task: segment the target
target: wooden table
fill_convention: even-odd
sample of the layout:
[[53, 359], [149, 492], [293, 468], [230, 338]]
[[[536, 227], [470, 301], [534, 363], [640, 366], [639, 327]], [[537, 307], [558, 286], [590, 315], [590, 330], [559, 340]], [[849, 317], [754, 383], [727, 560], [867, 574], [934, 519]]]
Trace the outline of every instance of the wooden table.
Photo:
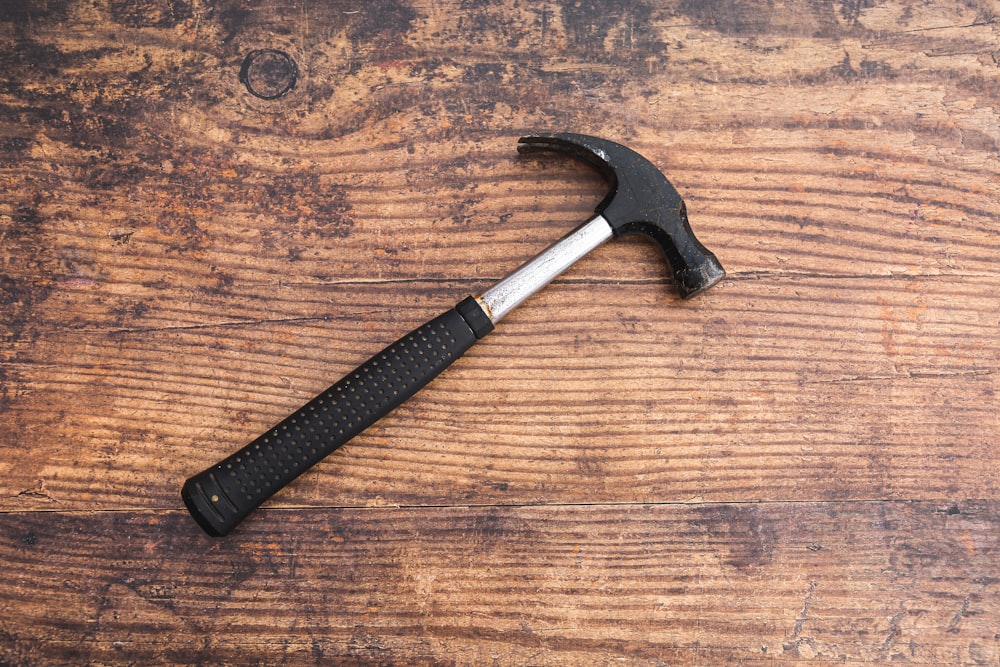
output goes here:
[[[995, 2], [615, 1], [266, 2], [25, 0], [0, 9], [0, 385], [0, 664], [458, 664], [543, 665], [839, 663], [997, 664], [1000, 654], [1000, 426], [997, 403], [1000, 338], [1000, 7]], [[730, 271], [725, 282], [690, 301], [680, 301], [652, 244], [628, 238], [601, 248], [514, 314], [420, 395], [288, 487], [226, 539], [204, 536], [182, 507], [183, 480], [240, 447], [397, 336], [489, 285], [588, 217], [607, 189], [598, 175], [573, 161], [517, 157], [516, 137], [545, 129], [585, 132], [627, 143], [659, 165], [684, 195], [694, 230]]]

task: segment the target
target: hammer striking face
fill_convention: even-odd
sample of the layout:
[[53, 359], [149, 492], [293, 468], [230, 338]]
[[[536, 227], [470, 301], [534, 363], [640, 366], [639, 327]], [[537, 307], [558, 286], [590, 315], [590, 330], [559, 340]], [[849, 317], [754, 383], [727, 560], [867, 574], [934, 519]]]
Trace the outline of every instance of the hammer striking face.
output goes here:
[[195, 520], [209, 535], [223, 536], [281, 488], [409, 398], [494, 328], [494, 324], [592, 250], [612, 238], [631, 233], [647, 234], [661, 247], [681, 296], [688, 299], [720, 281], [726, 274], [715, 256], [696, 239], [689, 225], [683, 200], [666, 178], [643, 156], [617, 143], [585, 135], [562, 133], [521, 137], [518, 148], [521, 153], [556, 151], [583, 160], [600, 171], [612, 188], [597, 207], [595, 216], [478, 297], [468, 297], [456, 306], [393, 343], [270, 430], [228, 458], [185, 481], [181, 496]]

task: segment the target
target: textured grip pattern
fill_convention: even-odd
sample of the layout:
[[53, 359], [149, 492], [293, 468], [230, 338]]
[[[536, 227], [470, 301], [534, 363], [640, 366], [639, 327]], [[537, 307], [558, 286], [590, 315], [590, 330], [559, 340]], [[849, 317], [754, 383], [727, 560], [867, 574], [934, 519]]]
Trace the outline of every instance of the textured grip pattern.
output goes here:
[[182, 490], [184, 502], [201, 527], [214, 536], [225, 535], [247, 515], [289, 482], [395, 408], [425, 385], [465, 352], [478, 339], [458, 310], [452, 309], [395, 342], [273, 428], [222, 462], [187, 480]]

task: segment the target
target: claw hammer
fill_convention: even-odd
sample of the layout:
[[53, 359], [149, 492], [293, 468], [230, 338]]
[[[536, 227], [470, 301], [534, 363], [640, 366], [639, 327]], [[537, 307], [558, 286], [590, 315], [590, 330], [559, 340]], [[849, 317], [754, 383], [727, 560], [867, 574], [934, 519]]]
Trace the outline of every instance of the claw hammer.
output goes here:
[[456, 360], [512, 310], [592, 250], [614, 237], [637, 232], [651, 237], [663, 251], [680, 295], [686, 300], [717, 283], [726, 273], [716, 257], [697, 240], [689, 225], [684, 203], [675, 188], [653, 164], [631, 149], [608, 140], [578, 134], [562, 133], [525, 136], [518, 141], [520, 153], [555, 151], [582, 160], [598, 170], [610, 184], [610, 192], [596, 208], [596, 215], [479, 296], [471, 296], [387, 347], [290, 416], [223, 461], [187, 479], [182, 489], [182, 499], [197, 523], [212, 536], [226, 535], [244, 518], [283, 487], [405, 401]]

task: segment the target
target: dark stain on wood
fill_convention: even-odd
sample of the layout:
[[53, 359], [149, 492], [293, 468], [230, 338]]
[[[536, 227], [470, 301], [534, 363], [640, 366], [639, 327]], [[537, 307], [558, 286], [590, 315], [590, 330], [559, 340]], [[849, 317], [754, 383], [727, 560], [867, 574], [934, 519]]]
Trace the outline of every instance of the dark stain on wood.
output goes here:
[[714, 525], [709, 529], [712, 534], [726, 535], [723, 542], [726, 552], [723, 561], [727, 565], [741, 569], [755, 568], [766, 565], [771, 562], [779, 532], [779, 527], [772, 525], [768, 516], [759, 506], [746, 504], [728, 504], [707, 507], [699, 511], [704, 520]]
[[571, 44], [585, 57], [614, 61], [621, 64], [622, 60], [635, 61], [663, 57], [667, 48], [653, 21], [655, 5], [643, 2], [633, 2], [629, 0], [616, 0], [612, 2], [603, 2], [596, 0], [567, 0], [561, 3], [561, 14]]
[[244, 194], [251, 209], [268, 215], [276, 224], [270, 225], [262, 232], [262, 236], [277, 234], [294, 234], [301, 239], [314, 242], [345, 238], [350, 235], [354, 222], [350, 215], [351, 207], [343, 187], [323, 184], [317, 174], [304, 175], [275, 175], [258, 184], [253, 190]]
[[[355, 6], [345, 2], [345, 12], [352, 18], [347, 28], [350, 41], [359, 47], [370, 49], [381, 59], [403, 56], [405, 52], [405, 38], [418, 16], [417, 11], [408, 3], [391, 0], [377, 0], [367, 5], [364, 11], [354, 11], [348, 8]], [[317, 6], [327, 11], [328, 3], [319, 2]]]
[[[52, 246], [42, 209], [52, 195], [38, 189], [29, 199], [13, 205], [10, 215], [0, 218], [0, 237], [4, 251], [8, 257], [3, 273], [0, 277], [0, 340], [4, 353], [0, 361], [0, 414], [7, 409], [12, 398], [24, 390], [17, 364], [24, 359], [24, 353], [37, 334], [35, 330], [37, 311], [50, 296], [54, 288]], [[8, 435], [16, 438], [16, 431]]]
[[874, 0], [842, 0], [840, 8], [840, 14], [845, 20], [854, 25], [858, 25], [862, 10], [871, 8], [875, 6]]
[[26, 28], [30, 26], [32, 21], [61, 21], [66, 19], [68, 10], [72, 2], [59, 0], [27, 0], [23, 2], [12, 2], [4, 3], [3, 10], [0, 14], [0, 23], [9, 22], [16, 28]]
[[790, 2], [754, 2], [750, 0], [727, 0], [716, 2], [708, 2], [701, 0], [680, 0], [676, 6], [677, 12], [694, 20], [702, 27], [728, 35], [752, 37], [772, 35], [798, 35], [814, 37], [866, 32], [859, 20], [863, 10], [874, 6], [873, 0], [845, 0], [841, 2], [820, 3], [797, 0]]
[[175, 28], [184, 21], [191, 19], [194, 15], [192, 3], [187, 0], [111, 0], [109, 4], [110, 15], [113, 21], [129, 28], [159, 28], [168, 29]]

